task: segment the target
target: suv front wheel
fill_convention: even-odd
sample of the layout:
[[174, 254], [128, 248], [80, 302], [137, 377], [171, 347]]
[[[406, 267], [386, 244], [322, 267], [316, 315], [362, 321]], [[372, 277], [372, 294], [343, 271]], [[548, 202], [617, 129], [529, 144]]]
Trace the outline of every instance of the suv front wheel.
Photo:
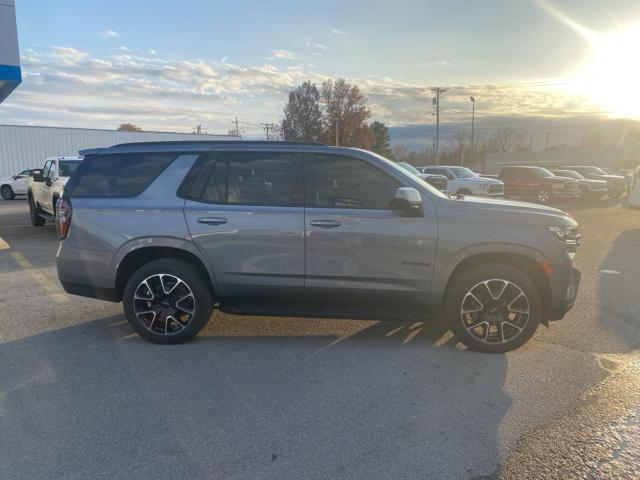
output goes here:
[[511, 266], [498, 263], [487, 263], [472, 267], [462, 273], [455, 279], [445, 302], [444, 311], [452, 331], [461, 342], [473, 350], [494, 353], [502, 353], [518, 348], [529, 340], [535, 332], [540, 322], [542, 313], [542, 304], [539, 292], [535, 285], [527, 275]]
[[177, 344], [190, 339], [199, 333], [209, 321], [213, 306], [212, 292], [208, 283], [196, 269], [186, 262], [175, 259], [163, 259], [150, 262], [136, 270], [127, 281], [123, 294], [123, 304], [126, 317], [130, 325], [140, 336], [152, 342], [162, 344]]

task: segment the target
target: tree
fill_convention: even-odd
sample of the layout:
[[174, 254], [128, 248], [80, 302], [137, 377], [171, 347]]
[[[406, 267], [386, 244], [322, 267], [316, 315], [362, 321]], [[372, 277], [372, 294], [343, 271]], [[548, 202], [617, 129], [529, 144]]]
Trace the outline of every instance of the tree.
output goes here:
[[373, 140], [372, 150], [381, 155], [388, 158], [392, 158], [389, 130], [384, 123], [377, 121], [371, 122], [370, 128]]
[[137, 132], [142, 131], [142, 128], [135, 125], [136, 124], [128, 123], [121, 123], [117, 129], [117, 131], [133, 132]]
[[323, 129], [322, 114], [320, 108], [320, 95], [316, 85], [308, 80], [289, 93], [288, 103], [284, 106], [284, 117], [281, 123], [281, 129], [286, 140], [309, 141], [319, 141], [323, 135]]
[[509, 128], [500, 128], [488, 139], [488, 151], [495, 152], [511, 152], [516, 148], [521, 141], [522, 135], [518, 134], [513, 130]]
[[392, 151], [392, 156], [394, 160], [398, 162], [403, 160], [410, 153], [408, 149], [405, 145], [401, 144], [397, 144], [393, 146]]
[[323, 119], [324, 133], [322, 138], [325, 143], [371, 149], [373, 144], [373, 137], [367, 121], [371, 114], [366, 105], [366, 98], [360, 91], [359, 87], [348, 83], [343, 78], [335, 81], [329, 80], [323, 82], [321, 89], [321, 98], [323, 105]]

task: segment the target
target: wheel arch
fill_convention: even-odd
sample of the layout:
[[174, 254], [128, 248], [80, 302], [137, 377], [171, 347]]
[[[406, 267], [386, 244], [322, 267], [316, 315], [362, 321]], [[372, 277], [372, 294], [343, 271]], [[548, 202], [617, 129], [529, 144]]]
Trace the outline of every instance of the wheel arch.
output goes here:
[[120, 300], [127, 282], [131, 275], [140, 267], [152, 261], [160, 259], [176, 259], [184, 261], [194, 266], [208, 283], [213, 294], [216, 291], [213, 273], [209, 265], [206, 261], [195, 248], [182, 248], [174, 244], [168, 244], [164, 242], [157, 242], [151, 244], [141, 245], [131, 248], [131, 246], [118, 254], [116, 260], [116, 273], [115, 286], [117, 299]]
[[[468, 269], [484, 263], [500, 263], [514, 267], [526, 274], [533, 282], [539, 290], [543, 304], [547, 307], [551, 304], [551, 285], [548, 277], [543, 268], [544, 260], [536, 256], [530, 255], [523, 252], [482, 252], [469, 255], [462, 259], [453, 269], [448, 279], [444, 292], [443, 298], [445, 301], [457, 276]], [[548, 320], [546, 313], [543, 319], [543, 323], [547, 326]]]

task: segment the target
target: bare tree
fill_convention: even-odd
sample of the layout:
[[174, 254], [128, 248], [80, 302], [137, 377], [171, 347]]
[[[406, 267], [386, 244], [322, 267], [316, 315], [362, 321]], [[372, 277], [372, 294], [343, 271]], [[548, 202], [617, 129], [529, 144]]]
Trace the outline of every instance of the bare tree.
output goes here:
[[512, 152], [522, 140], [522, 135], [509, 128], [499, 128], [488, 140], [488, 150], [494, 152]]
[[402, 161], [408, 154], [409, 156], [409, 151], [407, 147], [405, 145], [401, 144], [397, 144], [392, 147], [392, 154], [393, 158], [397, 161]]

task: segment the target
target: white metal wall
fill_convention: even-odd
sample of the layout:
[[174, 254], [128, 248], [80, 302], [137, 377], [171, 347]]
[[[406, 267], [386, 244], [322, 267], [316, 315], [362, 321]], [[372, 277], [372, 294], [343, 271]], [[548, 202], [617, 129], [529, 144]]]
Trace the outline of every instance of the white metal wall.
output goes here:
[[41, 167], [47, 157], [58, 156], [72, 156], [82, 149], [96, 147], [108, 147], [120, 143], [152, 141], [211, 140], [233, 140], [238, 138], [226, 135], [202, 135], [161, 132], [121, 132], [109, 130], [27, 126], [0, 125], [0, 178], [12, 175], [24, 169]]

